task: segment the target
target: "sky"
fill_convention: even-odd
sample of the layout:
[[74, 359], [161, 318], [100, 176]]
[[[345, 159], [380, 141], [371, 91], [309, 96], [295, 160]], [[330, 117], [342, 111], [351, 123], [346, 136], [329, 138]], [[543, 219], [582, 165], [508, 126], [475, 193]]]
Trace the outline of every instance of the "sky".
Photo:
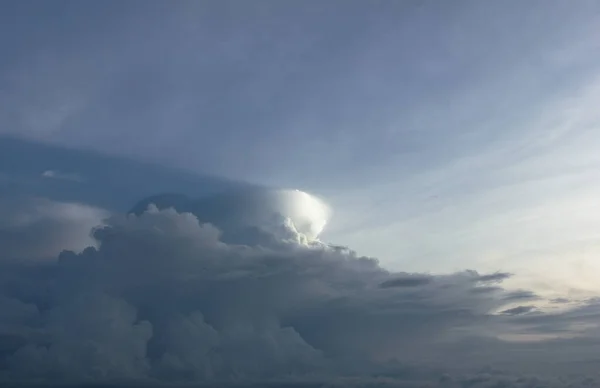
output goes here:
[[[420, 1], [346, 0], [306, 1], [32, 1], [0, 0], [0, 267], [0, 381], [200, 381], [253, 382], [278, 381], [317, 384], [429, 384], [433, 386], [566, 386], [557, 374], [584, 376], [574, 384], [596, 384], [600, 282], [600, 204], [600, 131], [600, 2], [594, 0]], [[317, 240], [300, 226], [320, 227], [328, 222]]]

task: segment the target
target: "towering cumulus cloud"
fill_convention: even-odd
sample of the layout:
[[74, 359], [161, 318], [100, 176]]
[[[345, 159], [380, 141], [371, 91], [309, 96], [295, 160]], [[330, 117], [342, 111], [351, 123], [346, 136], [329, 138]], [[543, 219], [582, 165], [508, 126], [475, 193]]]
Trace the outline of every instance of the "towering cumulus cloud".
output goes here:
[[151, 204], [161, 209], [172, 208], [180, 212], [189, 212], [197, 216], [201, 220], [217, 226], [223, 232], [222, 239], [225, 242], [253, 245], [261, 243], [276, 243], [290, 238], [308, 243], [315, 241], [324, 228], [331, 214], [330, 209], [327, 204], [318, 198], [305, 192], [297, 190], [278, 190], [259, 188], [245, 188], [226, 192], [211, 196], [198, 199], [192, 199], [182, 195], [172, 194], [165, 194], [150, 197], [140, 201], [131, 211], [138, 215], [147, 210]]
[[[358, 256], [349, 250], [329, 246], [316, 239], [330, 212], [324, 203], [302, 192], [252, 190], [197, 200], [167, 194], [141, 201], [129, 215], [114, 215], [91, 231], [95, 244], [80, 252], [63, 251], [54, 262], [33, 265], [5, 264], [0, 274], [0, 368], [2, 381], [166, 381], [170, 382], [203, 381], [224, 383], [262, 381], [312, 382], [325, 381], [342, 386], [361, 385], [374, 381], [381, 386], [415, 386], [419, 382], [449, 387], [538, 386], [539, 380], [517, 379], [489, 369], [472, 376], [472, 368], [496, 362], [492, 351], [501, 351], [505, 361], [520, 351], [497, 338], [519, 331], [534, 335], [545, 330], [556, 332], [572, 323], [572, 315], [554, 314], [547, 320], [532, 307], [518, 308], [537, 299], [533, 293], [508, 291], [499, 286], [509, 274], [479, 274], [471, 270], [443, 276], [390, 272], [381, 267], [375, 259]], [[457, 378], [441, 372], [441, 366], [457, 373]]]

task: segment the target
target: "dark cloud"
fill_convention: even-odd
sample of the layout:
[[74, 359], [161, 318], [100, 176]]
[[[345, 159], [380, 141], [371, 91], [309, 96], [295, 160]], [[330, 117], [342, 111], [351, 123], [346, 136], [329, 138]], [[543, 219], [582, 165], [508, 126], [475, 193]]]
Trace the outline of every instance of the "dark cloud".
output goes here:
[[411, 276], [397, 277], [393, 279], [387, 280], [381, 283], [380, 286], [382, 288], [407, 287], [415, 287], [424, 285], [428, 284], [432, 281], [431, 277], [419, 275], [413, 275]]
[[512, 275], [509, 273], [498, 272], [496, 273], [477, 276], [474, 280], [484, 283], [489, 283], [500, 282], [509, 278]]
[[[536, 334], [561, 333], [558, 329], [593, 315], [597, 308], [589, 304], [564, 314], [523, 314], [528, 307], [510, 307], [515, 294], [500, 287], [507, 274], [484, 275], [471, 270], [445, 275], [395, 273], [382, 268], [376, 259], [359, 256], [352, 251], [300, 238], [282, 239], [280, 234], [272, 236], [277, 244], [223, 242], [223, 232], [211, 224], [202, 224], [194, 214], [150, 206], [145, 213], [112, 216], [91, 232], [96, 245], [79, 252], [63, 251], [55, 260], [33, 265], [13, 261], [4, 263], [0, 272], [0, 379], [7, 381], [115, 381], [162, 382], [208, 381], [217, 383], [278, 381], [301, 386], [439, 386], [443, 387], [536, 386], [515, 376], [464, 378], [463, 371], [518, 350], [531, 349], [529, 345], [512, 345], [493, 339], [500, 334]], [[46, 244], [44, 239], [30, 238], [22, 245], [34, 247]], [[285, 221], [281, 226], [291, 235], [299, 233]], [[40, 230], [66, 231], [50, 223]], [[440, 370], [446, 368], [452, 377], [444, 377]], [[23, 234], [36, 237], [35, 230]]]
[[505, 297], [505, 300], [514, 302], [518, 301], [529, 300], [533, 300], [540, 299], [540, 297], [535, 293], [531, 291], [527, 290], [518, 290], [516, 291], [508, 292]]
[[535, 306], [520, 306], [508, 309], [502, 311], [501, 314], [510, 315], [518, 315], [527, 313], [531, 312], [535, 310]]
[[393, 377], [352, 377], [332, 379], [327, 381], [321, 381], [313, 379], [305, 381], [290, 379], [291, 381], [280, 380], [253, 382], [218, 382], [186, 384], [173, 383], [168, 385], [149, 382], [142, 384], [137, 383], [87, 384], [13, 384], [3, 385], [7, 388], [135, 388], [143, 387], [198, 388], [333, 388], [472, 388], [594, 388], [600, 387], [597, 380], [587, 377], [576, 377], [556, 379], [547, 379], [536, 376], [515, 376], [507, 374], [481, 373], [477, 374], [456, 376], [444, 375], [440, 377], [433, 377], [407, 380]]

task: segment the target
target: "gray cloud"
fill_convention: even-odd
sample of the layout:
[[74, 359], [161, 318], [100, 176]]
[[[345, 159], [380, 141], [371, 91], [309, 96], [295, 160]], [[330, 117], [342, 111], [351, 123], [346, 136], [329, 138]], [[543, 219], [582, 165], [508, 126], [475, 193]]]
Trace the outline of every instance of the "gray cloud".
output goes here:
[[415, 287], [425, 285], [431, 283], [431, 277], [419, 275], [413, 275], [409, 276], [397, 277], [393, 279], [387, 280], [381, 283], [380, 287], [383, 288], [406, 287]]
[[531, 291], [527, 290], [516, 290], [518, 291], [513, 291], [508, 293], [505, 298], [505, 300], [510, 301], [514, 301], [533, 300], [540, 299], [540, 297], [535, 293]]
[[[505, 290], [499, 283], [509, 275], [467, 271], [444, 275], [393, 273], [381, 267], [377, 260], [324, 244], [298, 244], [302, 239], [279, 240], [276, 245], [250, 243], [243, 245], [223, 242], [220, 229], [200, 222], [194, 214], [150, 207], [145, 213], [114, 216], [92, 232], [97, 247], [89, 247], [79, 253], [64, 250], [55, 261], [31, 266], [16, 262], [4, 263], [0, 275], [0, 378], [9, 381], [40, 379], [47, 381], [200, 381], [225, 382], [280, 381], [321, 384], [313, 386], [418, 386], [422, 384], [445, 387], [536, 386], [512, 376], [464, 378], [462, 372], [487, 363], [508, 362], [513, 352], [531, 349], [531, 345], [499, 342], [493, 338], [502, 333], [546, 334], [559, 333], [556, 328], [584, 321], [597, 309], [589, 303], [567, 313], [528, 315], [510, 305], [514, 292]], [[445, 379], [439, 369], [455, 370]], [[529, 361], [533, 365], [546, 362], [550, 359]], [[44, 241], [34, 239], [27, 243], [33, 246]], [[491, 315], [495, 311], [505, 311], [503, 315]], [[384, 376], [373, 380], [373, 374]]]
[[479, 276], [474, 280], [485, 283], [500, 282], [504, 280], [505, 280], [511, 276], [511, 274], [507, 273], [497, 272], [497, 273]]
[[518, 315], [525, 314], [531, 312], [535, 309], [535, 306], [520, 306], [508, 309], [507, 309], [501, 312], [502, 314], [509, 315]]
[[13, 260], [33, 260], [54, 259], [63, 249], [80, 250], [95, 243], [90, 234], [92, 228], [102, 223], [103, 219], [109, 216], [107, 211], [78, 203], [57, 202], [41, 198], [24, 198], [18, 199], [0, 198], [0, 245], [2, 249], [0, 253], [0, 261]]

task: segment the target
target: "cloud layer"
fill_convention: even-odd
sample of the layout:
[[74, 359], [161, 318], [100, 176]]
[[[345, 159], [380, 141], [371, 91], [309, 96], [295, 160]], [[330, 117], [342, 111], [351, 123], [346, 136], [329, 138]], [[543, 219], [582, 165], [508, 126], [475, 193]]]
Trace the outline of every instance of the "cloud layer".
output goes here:
[[[96, 244], [80, 252], [63, 251], [56, 261], [33, 265], [12, 262], [3, 264], [0, 279], [0, 376], [7, 381], [181, 381], [245, 382], [260, 381], [338, 381], [345, 386], [364, 384], [375, 376], [373, 384], [404, 386], [423, 380], [441, 386], [499, 386], [536, 386], [529, 380], [517, 381], [513, 374], [486, 376], [478, 369], [487, 365], [503, 365], [513, 371], [518, 363], [510, 363], [512, 355], [541, 346], [530, 342], [507, 343], [501, 336], [547, 336], [546, 349], [559, 349], [562, 341], [577, 341], [560, 337], [582, 323], [589, 325], [579, 329], [578, 336], [590, 335], [597, 311], [593, 302], [565, 312], [541, 313], [532, 308], [538, 298], [532, 292], [504, 290], [500, 283], [511, 275], [502, 273], [486, 274], [469, 271], [440, 276], [386, 271], [374, 258], [356, 256], [351, 250], [322, 244], [300, 244], [301, 238], [243, 245], [222, 242], [220, 229], [200, 222], [193, 214], [151, 207], [145, 213], [113, 216], [91, 232]], [[569, 361], [546, 355], [528, 361], [534, 371], [546, 372], [544, 363]], [[44, 240], [34, 239], [27, 246], [43, 245]], [[445, 376], [443, 370], [451, 371], [453, 377]]]

